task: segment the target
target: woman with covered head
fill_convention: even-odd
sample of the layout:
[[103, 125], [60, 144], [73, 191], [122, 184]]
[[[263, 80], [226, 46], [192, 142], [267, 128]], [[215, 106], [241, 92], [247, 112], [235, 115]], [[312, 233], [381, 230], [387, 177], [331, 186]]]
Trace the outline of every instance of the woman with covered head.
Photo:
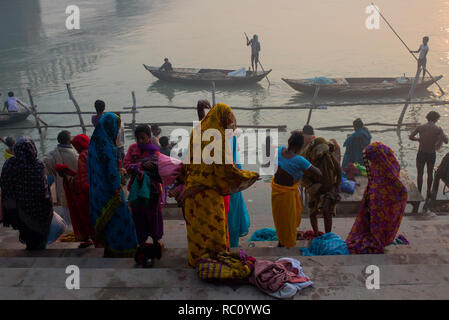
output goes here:
[[[153, 243], [157, 243], [163, 236], [163, 221], [161, 203], [162, 197], [161, 178], [158, 171], [158, 159], [160, 154], [160, 150], [152, 141], [152, 133], [151, 128], [147, 125], [138, 125], [134, 133], [137, 142], [130, 145], [124, 160], [124, 167], [131, 176], [128, 188], [131, 191], [128, 199], [130, 203], [132, 214], [135, 224], [139, 245], [143, 245], [148, 237], [152, 237]], [[138, 194], [145, 195], [139, 198]]]
[[[2, 192], [2, 204], [3, 222], [5, 226], [11, 226], [20, 232], [20, 241], [26, 244], [27, 250], [41, 250], [46, 248], [47, 243], [51, 242], [49, 235], [54, 215], [51, 194], [44, 171], [46, 166], [37, 158], [37, 150], [33, 140], [29, 137], [20, 137], [14, 145], [14, 157], [9, 158], [5, 163], [2, 170], [0, 180], [0, 185]], [[58, 235], [62, 234], [63, 230], [61, 229]]]
[[[199, 258], [206, 253], [213, 254], [222, 251], [228, 251], [230, 247], [224, 196], [244, 190], [253, 184], [259, 177], [258, 173], [238, 169], [234, 166], [230, 147], [225, 131], [227, 129], [236, 130], [236, 120], [231, 108], [225, 104], [220, 103], [215, 105], [194, 129], [191, 135], [189, 151], [186, 157], [188, 165], [185, 161], [183, 178], [185, 185], [185, 191], [181, 200], [184, 204], [184, 210], [187, 229], [188, 251], [188, 263], [189, 267], [195, 267]], [[208, 135], [213, 133], [213, 138]]]
[[77, 151], [79, 155], [77, 172], [73, 171], [66, 165], [57, 165], [56, 169], [63, 178], [64, 180], [64, 187], [74, 233], [76, 240], [82, 242], [79, 247], [85, 247], [90, 246], [95, 237], [95, 231], [90, 220], [89, 207], [89, 186], [87, 164], [88, 150], [90, 141], [89, 137], [83, 134], [79, 134], [73, 138], [71, 142], [73, 146]]
[[318, 179], [314, 176], [307, 174], [304, 177], [302, 183], [308, 194], [309, 198], [310, 220], [315, 236], [320, 236], [317, 217], [319, 213], [323, 214], [325, 230], [325, 234], [332, 231], [332, 216], [336, 214], [336, 205], [340, 198], [339, 194], [342, 175], [342, 171], [340, 165], [335, 156], [335, 145], [327, 141], [321, 137], [317, 137], [308, 146], [304, 152], [304, 157], [322, 172], [322, 176]]
[[132, 257], [137, 249], [137, 238], [133, 220], [128, 208], [122, 189], [122, 184], [124, 181], [119, 170], [120, 164], [116, 142], [117, 135], [120, 127], [120, 118], [113, 113], [105, 113], [99, 121], [92, 136], [89, 146], [87, 162], [88, 166], [89, 195], [90, 203], [90, 218], [95, 230], [95, 235], [96, 241], [101, 242], [105, 249], [104, 253], [105, 257]]
[[367, 254], [384, 253], [384, 247], [393, 242], [400, 225], [405, 210], [407, 199], [407, 190], [400, 178], [400, 166], [392, 150], [387, 146], [379, 142], [374, 142], [367, 146], [363, 153], [365, 165], [367, 169], [368, 183], [362, 200], [360, 209], [354, 224], [346, 240], [349, 251], [353, 254]]

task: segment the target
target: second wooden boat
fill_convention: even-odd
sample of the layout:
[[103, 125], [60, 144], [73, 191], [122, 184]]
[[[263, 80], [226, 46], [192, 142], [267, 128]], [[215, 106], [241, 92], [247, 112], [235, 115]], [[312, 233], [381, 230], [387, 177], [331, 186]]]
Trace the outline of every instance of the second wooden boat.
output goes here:
[[[407, 77], [393, 78], [371, 77], [364, 78], [325, 78], [303, 79], [288, 79], [282, 78], [287, 84], [297, 91], [313, 95], [318, 84], [320, 86], [319, 95], [339, 95], [352, 96], [396, 94], [408, 94], [412, 85], [414, 78]], [[424, 81], [419, 80], [418, 84], [416, 85], [415, 92], [423, 91], [444, 76], [441, 75], [432, 79], [428, 77], [424, 78]]]

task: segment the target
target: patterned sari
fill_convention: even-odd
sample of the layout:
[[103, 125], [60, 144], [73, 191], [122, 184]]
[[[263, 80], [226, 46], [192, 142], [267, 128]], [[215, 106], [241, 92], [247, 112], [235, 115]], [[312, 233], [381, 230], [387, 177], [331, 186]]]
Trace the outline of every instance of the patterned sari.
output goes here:
[[195, 130], [199, 130], [199, 126], [195, 128], [190, 138], [190, 149], [187, 156], [191, 164], [184, 164], [185, 197], [184, 208], [187, 229], [188, 251], [188, 267], [195, 267], [200, 257], [207, 253], [212, 254], [229, 250], [229, 236], [227, 230], [227, 222], [223, 197], [243, 190], [252, 185], [258, 178], [257, 173], [238, 169], [232, 164], [232, 156], [225, 134], [225, 128], [236, 122], [235, 118], [230, 107], [224, 104], [218, 104], [212, 108], [201, 122], [200, 127], [201, 137], [207, 129], [215, 129], [222, 135], [218, 146], [222, 148], [220, 163], [205, 164], [203, 155], [211, 151], [215, 153], [215, 149], [209, 150], [211, 141], [201, 141], [201, 163], [193, 164], [194, 156], [191, 151], [195, 152], [193, 144], [193, 137]]
[[367, 146], [364, 152], [365, 163], [368, 175], [368, 182], [357, 218], [346, 240], [350, 254], [372, 254], [384, 252], [384, 247], [392, 243], [400, 226], [401, 221], [405, 210], [407, 198], [407, 190], [400, 179], [400, 168], [399, 164], [390, 148], [379, 142], [375, 142]]
[[120, 120], [114, 113], [107, 113], [102, 116], [97, 125], [90, 141], [87, 160], [88, 166], [89, 193], [90, 205], [90, 218], [95, 230], [96, 241], [101, 242], [105, 247], [105, 256], [112, 257], [132, 257], [137, 249], [137, 238], [133, 220], [124, 197], [122, 189], [122, 180], [119, 171], [119, 167], [118, 152], [115, 143], [120, 125]]
[[14, 152], [15, 156], [8, 159], [3, 166], [0, 179], [0, 185], [2, 192], [3, 220], [4, 226], [11, 226], [15, 229], [19, 230], [21, 242], [25, 242], [28, 249], [45, 249], [51, 222], [53, 217], [53, 208], [50, 190], [44, 172], [45, 165], [37, 158], [37, 150], [33, 140], [29, 137], [20, 137], [17, 141], [14, 147]]

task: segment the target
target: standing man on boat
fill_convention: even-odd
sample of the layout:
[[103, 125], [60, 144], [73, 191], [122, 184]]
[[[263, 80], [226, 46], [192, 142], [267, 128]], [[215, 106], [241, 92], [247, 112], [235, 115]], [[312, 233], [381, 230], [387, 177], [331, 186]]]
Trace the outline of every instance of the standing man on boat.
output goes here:
[[11, 92], [8, 92], [8, 98], [5, 102], [4, 105], [3, 112], [7, 111], [8, 112], [18, 112], [18, 109], [17, 100], [14, 96], [14, 94], [11, 90]]
[[161, 70], [169, 72], [173, 71], [172, 64], [170, 63], [168, 58], [165, 58], [164, 60], [164, 64], [158, 69], [161, 71], [163, 71]]
[[[440, 114], [435, 111], [431, 111], [426, 115], [427, 123], [419, 126], [410, 134], [409, 138], [410, 140], [419, 142], [419, 147], [416, 159], [417, 175], [417, 184], [419, 192], [421, 193], [423, 181], [424, 167], [427, 166], [427, 192], [426, 199], [430, 197], [433, 180], [433, 171], [436, 159], [436, 150], [440, 148], [443, 143], [447, 144], [449, 142], [448, 138], [444, 133], [441, 127], [437, 126], [436, 123], [440, 118]], [[419, 138], [415, 137], [419, 133]]]
[[426, 71], [426, 67], [427, 59], [426, 57], [429, 50], [428, 44], [429, 38], [430, 37], [426, 36], [424, 37], [423, 38], [423, 42], [419, 48], [418, 50], [414, 51], [410, 50], [411, 53], [420, 53], [417, 64], [418, 71], [416, 72], [420, 72], [421, 67], [423, 71], [422, 82], [424, 82], [425, 75]]
[[251, 40], [248, 39], [248, 37], [246, 37], [247, 41], [247, 46], [250, 46], [251, 44], [251, 64], [253, 71], [257, 72], [257, 67], [259, 63], [259, 53], [261, 49], [260, 43], [258, 40], [258, 36], [255, 34]]

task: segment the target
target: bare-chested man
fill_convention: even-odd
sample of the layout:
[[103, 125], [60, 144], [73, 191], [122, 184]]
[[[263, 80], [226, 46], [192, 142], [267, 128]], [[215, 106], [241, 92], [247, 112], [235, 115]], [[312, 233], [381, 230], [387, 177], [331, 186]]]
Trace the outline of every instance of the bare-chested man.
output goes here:
[[[443, 142], [447, 144], [448, 142], [448, 138], [444, 133], [441, 127], [437, 126], [436, 123], [440, 117], [439, 113], [431, 110], [426, 117], [428, 122], [416, 128], [409, 136], [410, 140], [415, 141], [419, 141], [419, 150], [416, 157], [417, 177], [417, 185], [420, 192], [422, 191], [424, 168], [427, 164], [427, 194], [426, 199], [430, 196], [433, 179], [433, 170], [436, 159], [436, 150], [441, 146]], [[419, 138], [415, 137], [419, 133]]]

